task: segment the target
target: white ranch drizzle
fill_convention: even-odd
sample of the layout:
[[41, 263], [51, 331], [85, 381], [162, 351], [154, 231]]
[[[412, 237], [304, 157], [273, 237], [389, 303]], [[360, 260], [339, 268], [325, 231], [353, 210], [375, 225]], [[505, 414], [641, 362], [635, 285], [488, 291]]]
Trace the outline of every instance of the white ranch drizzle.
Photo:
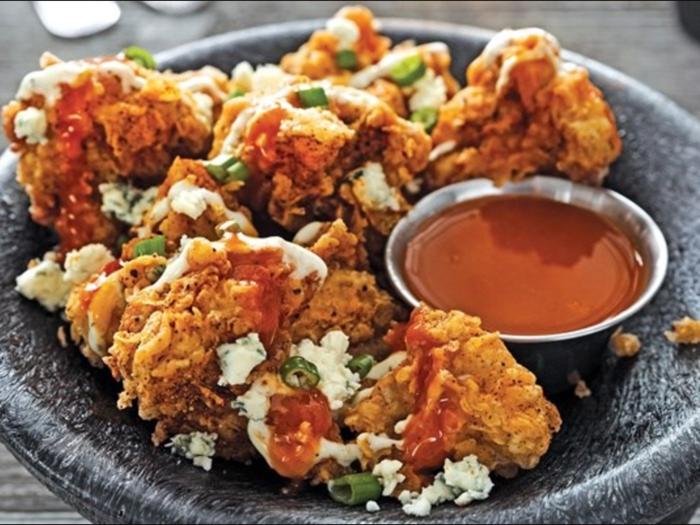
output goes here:
[[444, 42], [434, 42], [410, 48], [392, 52], [383, 57], [378, 63], [368, 67], [354, 74], [350, 82], [351, 87], [361, 89], [365, 89], [378, 79], [383, 78], [389, 75], [392, 68], [407, 57], [418, 54], [440, 54], [449, 53], [449, 48]]
[[122, 89], [126, 92], [132, 89], [137, 90], [143, 88], [147, 80], [138, 75], [127, 63], [114, 60], [97, 63], [90, 63], [83, 61], [64, 62], [51, 65], [42, 70], [30, 73], [24, 77], [15, 97], [20, 100], [27, 100], [36, 95], [43, 95], [48, 105], [53, 104], [62, 96], [61, 85], [70, 85], [75, 82], [80, 75], [88, 71], [116, 76], [121, 80]]

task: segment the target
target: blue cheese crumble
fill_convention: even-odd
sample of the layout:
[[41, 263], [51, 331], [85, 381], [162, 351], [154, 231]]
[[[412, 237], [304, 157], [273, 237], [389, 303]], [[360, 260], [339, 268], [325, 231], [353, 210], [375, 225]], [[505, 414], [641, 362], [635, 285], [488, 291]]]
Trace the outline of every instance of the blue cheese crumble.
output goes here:
[[360, 387], [360, 377], [349, 369], [347, 365], [352, 358], [347, 352], [349, 345], [349, 338], [341, 331], [332, 331], [322, 338], [319, 345], [315, 345], [312, 340], [306, 339], [296, 345], [292, 345], [290, 356], [300, 356], [314, 364], [317, 368], [321, 378], [318, 387], [328, 400], [331, 410], [335, 411], [341, 409], [347, 400], [351, 399]]
[[375, 513], [380, 511], [381, 509], [377, 502], [372, 500], [371, 500], [367, 502], [365, 507], [367, 512], [371, 513]]
[[206, 471], [210, 471], [212, 466], [212, 459], [215, 454], [215, 446], [218, 435], [200, 432], [193, 432], [189, 434], [180, 434], [173, 437], [167, 447], [171, 448], [172, 453], [186, 458], [192, 461], [194, 466], [199, 467]]
[[217, 353], [222, 373], [218, 383], [221, 386], [232, 386], [245, 384], [249, 375], [256, 366], [265, 361], [267, 356], [266, 351], [257, 333], [251, 333], [244, 337], [237, 339], [234, 343], [230, 343], [222, 345], [217, 348]]
[[54, 312], [65, 307], [72, 285], [64, 280], [64, 273], [59, 264], [51, 258], [50, 252], [42, 261], [34, 261], [27, 270], [16, 278], [16, 290], [27, 299], [38, 301], [47, 311]]
[[488, 469], [480, 463], [475, 455], [471, 455], [458, 462], [453, 462], [447, 458], [444, 465], [444, 471], [436, 476], [434, 482], [419, 493], [404, 491], [399, 495], [399, 499], [402, 504], [404, 513], [414, 516], [424, 517], [429, 515], [433, 507], [447, 501], [454, 501], [457, 506], [466, 506], [473, 501], [486, 499], [494, 486], [490, 478]]
[[106, 215], [111, 216], [126, 224], [133, 225], [139, 225], [142, 221], [143, 217], [153, 204], [158, 191], [157, 187], [150, 188], [147, 190], [141, 190], [126, 184], [118, 183], [105, 183], [99, 185], [99, 190], [102, 195], [102, 204], [101, 211]]
[[66, 255], [64, 280], [74, 285], [80, 284], [86, 281], [95, 274], [101, 270], [109, 263], [115, 260], [115, 258], [107, 247], [98, 243], [94, 243], [82, 247], [78, 250], [73, 250]]
[[45, 144], [47, 141], [46, 135], [47, 127], [47, 120], [45, 111], [33, 107], [29, 107], [17, 113], [14, 122], [14, 132], [17, 138], [21, 139], [25, 139], [26, 143], [31, 145], [40, 144]]
[[353, 192], [364, 208], [371, 210], [390, 210], [396, 212], [400, 211], [401, 207], [399, 199], [399, 192], [388, 184], [382, 165], [378, 163], [371, 162], [355, 172], [350, 176], [354, 180], [353, 187]]
[[384, 459], [374, 467], [372, 474], [377, 477], [383, 488], [382, 496], [391, 496], [395, 489], [407, 478], [399, 472], [403, 466], [402, 461], [396, 460]]
[[361, 33], [359, 27], [353, 22], [345, 18], [330, 18], [326, 24], [326, 30], [336, 38], [338, 42], [338, 50], [347, 50], [352, 48], [353, 46], [360, 38]]

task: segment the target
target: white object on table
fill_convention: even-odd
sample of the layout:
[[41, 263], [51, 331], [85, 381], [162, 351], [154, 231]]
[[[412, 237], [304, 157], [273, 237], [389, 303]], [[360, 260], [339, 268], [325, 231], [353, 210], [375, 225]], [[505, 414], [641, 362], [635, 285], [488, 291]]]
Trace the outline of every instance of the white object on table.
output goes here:
[[143, 3], [155, 10], [166, 14], [177, 15], [192, 13], [206, 6], [210, 2], [206, 1], [201, 1], [195, 0], [191, 1], [187, 0], [185, 1], [143, 1]]
[[32, 3], [42, 24], [53, 35], [64, 38], [78, 38], [88, 36], [105, 30], [117, 23], [121, 15], [121, 10], [115, 1], [34, 1]]

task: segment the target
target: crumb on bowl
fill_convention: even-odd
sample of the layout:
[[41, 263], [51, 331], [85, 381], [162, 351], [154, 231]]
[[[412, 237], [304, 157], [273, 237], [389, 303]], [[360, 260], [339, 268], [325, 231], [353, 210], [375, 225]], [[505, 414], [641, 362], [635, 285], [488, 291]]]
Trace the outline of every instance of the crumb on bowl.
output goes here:
[[696, 344], [700, 343], [700, 320], [696, 320], [686, 316], [682, 319], [673, 322], [673, 331], [666, 331], [665, 335], [669, 341], [675, 344]]
[[623, 333], [623, 328], [620, 326], [610, 338], [609, 346], [618, 357], [635, 357], [639, 352], [642, 345], [638, 336], [632, 333]]
[[68, 341], [65, 328], [62, 324], [58, 329], [57, 332], [57, 338], [62, 349], [63, 347], [64, 349], [68, 347]]
[[583, 399], [591, 396], [592, 394], [591, 390], [590, 390], [585, 381], [581, 379], [577, 383], [574, 390], [574, 394], [580, 399]]

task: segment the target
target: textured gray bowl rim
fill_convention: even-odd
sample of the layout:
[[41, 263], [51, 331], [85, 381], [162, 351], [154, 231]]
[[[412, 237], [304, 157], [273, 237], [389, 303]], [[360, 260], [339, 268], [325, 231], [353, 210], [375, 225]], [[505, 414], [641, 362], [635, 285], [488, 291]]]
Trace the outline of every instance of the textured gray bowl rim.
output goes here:
[[[515, 509], [506, 507], [498, 512], [499, 519], [510, 521], [521, 520], [524, 514], [538, 516], [543, 521], [558, 522], [557, 509], [574, 501], [583, 501], [582, 489], [593, 499], [625, 485], [631, 493], [647, 488], [651, 481], [640, 476], [629, 476], [634, 472], [644, 472], [644, 467], [651, 462], [664, 466], [656, 474], [655, 483], [671, 482], [671, 488], [648, 503], [647, 513], [638, 507], [630, 508], [597, 507], [596, 518], [602, 523], [624, 522], [658, 522], [693, 503], [700, 488], [700, 479], [674, 479], [673, 473], [687, 471], [700, 472], [700, 410], [684, 423], [626, 462], [623, 468], [617, 468], [578, 484], [564, 488], [551, 497], [535, 500]], [[12, 421], [2, 418], [0, 422], [0, 439], [28, 470], [58, 496], [73, 503], [81, 513], [98, 518], [125, 520], [138, 520], [140, 516], [159, 516], [167, 521], [176, 514], [171, 510], [163, 509], [163, 501], [143, 497], [135, 511], [133, 501], [113, 500], [104, 493], [95, 494], [76, 483], [77, 476], [64, 475], [77, 466], [75, 456], [46, 445], [41, 441], [32, 442], [33, 448], [27, 446], [28, 432], [13, 427]], [[634, 90], [651, 104], [663, 106], [669, 117], [695, 135], [700, 137], [700, 122], [668, 98], [613, 68], [571, 52], [564, 52], [564, 58], [574, 61], [611, 80]], [[262, 26], [212, 37], [174, 48], [156, 56], [159, 61], [171, 60], [181, 53], [203, 50], [213, 45], [233, 43], [244, 37], [274, 38], [278, 32], [286, 30], [313, 31], [326, 21], [312, 20]], [[435, 30], [468, 37], [488, 39], [495, 32], [470, 26], [420, 20], [381, 19], [385, 29], [416, 31]], [[8, 405], [8, 387], [13, 387], [11, 374], [9, 385], [0, 380], [0, 413], [32, 409], [33, 394], [25, 390], [20, 398], [22, 406]], [[264, 521], [268, 523], [289, 522], [290, 516], [278, 507], [266, 514]], [[131, 494], [147, 494], [148, 484], [137, 475], [128, 481]], [[0, 169], [7, 169], [14, 161], [14, 154], [6, 152], [0, 158]], [[100, 467], [94, 458], [82, 456], [81, 468]], [[64, 423], [49, 419], [44, 425], [55, 429]], [[309, 517], [308, 522], [326, 522], [322, 515]], [[66, 469], [58, 473], [49, 463], [62, 465]], [[367, 515], [366, 521], [382, 520], [380, 515]], [[204, 520], [213, 515], [205, 510], [201, 516]], [[111, 479], [111, 473], [104, 472], [103, 479]], [[435, 522], [434, 518], [418, 521], [424, 523]], [[668, 499], [673, 499], [674, 504], [669, 506]], [[590, 506], [595, 501], [585, 501]], [[416, 521], [407, 517], [406, 521]]]

